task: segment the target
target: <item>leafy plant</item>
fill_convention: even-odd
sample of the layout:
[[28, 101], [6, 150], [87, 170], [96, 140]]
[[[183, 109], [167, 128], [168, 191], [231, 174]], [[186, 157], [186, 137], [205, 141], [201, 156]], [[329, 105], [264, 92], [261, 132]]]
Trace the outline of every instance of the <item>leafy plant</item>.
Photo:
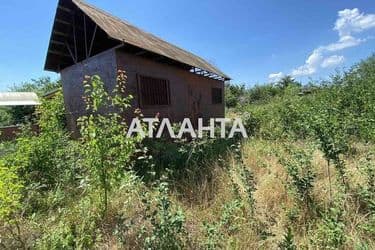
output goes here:
[[100, 213], [93, 204], [95, 204], [89, 198], [91, 197], [86, 197], [81, 200], [73, 207], [68, 210], [64, 209], [60, 211], [59, 217], [55, 218], [54, 217], [50, 218], [49, 225], [43, 228], [45, 231], [42, 238], [36, 243], [37, 249], [92, 249], [95, 243], [100, 241], [101, 235], [101, 231], [97, 228], [101, 218]]
[[88, 115], [79, 118], [78, 123], [80, 127], [82, 147], [82, 154], [84, 158], [84, 165], [89, 169], [91, 185], [95, 187], [99, 186], [101, 191], [100, 193], [103, 213], [107, 212], [108, 204], [108, 194], [112, 187], [112, 183], [122, 177], [125, 171], [131, 169], [132, 156], [136, 149], [136, 143], [142, 140], [139, 136], [130, 138], [126, 138], [127, 130], [124, 113], [130, 106], [130, 102], [133, 98], [131, 95], [125, 96], [127, 78], [124, 71], [119, 71], [117, 80], [117, 84], [111, 96], [104, 88], [104, 84], [99, 76], [87, 77], [84, 82], [85, 94], [84, 98]]
[[301, 150], [287, 146], [286, 150], [290, 157], [282, 157], [280, 160], [281, 164], [285, 167], [288, 174], [290, 178], [290, 184], [292, 188], [296, 193], [298, 200], [304, 204], [310, 206], [313, 204], [312, 191], [314, 183], [316, 176], [312, 169], [312, 159], [311, 155], [303, 150]]
[[77, 161], [78, 155], [74, 150], [76, 143], [71, 141], [62, 121], [65, 116], [65, 111], [61, 93], [57, 93], [55, 98], [48, 100], [44, 100], [42, 104], [38, 109], [38, 132], [36, 132], [29, 126], [25, 126], [17, 138], [14, 150], [6, 155], [5, 162], [7, 166], [16, 166], [20, 176], [25, 182], [26, 186], [38, 183], [44, 187], [44, 190], [50, 190], [58, 185], [71, 180], [78, 171]]
[[287, 229], [286, 235], [285, 233], [283, 241], [279, 244], [279, 248], [282, 250], [296, 250], [297, 248], [294, 242], [294, 236], [291, 228], [289, 226]]
[[152, 209], [153, 202], [151, 197], [146, 197], [143, 201], [146, 206], [146, 218], [151, 224], [151, 234], [146, 237], [144, 243], [144, 247], [147, 249], [180, 249], [183, 247], [183, 243], [182, 238], [185, 233], [184, 225], [185, 221], [185, 216], [181, 209], [174, 212], [172, 211], [171, 202], [168, 196], [169, 188], [168, 182], [162, 181], [158, 186], [157, 194], [154, 199], [156, 203], [156, 208]]
[[323, 218], [322, 223], [318, 225], [317, 234], [317, 238], [315, 239], [315, 243], [318, 248], [332, 249], [336, 249], [341, 247], [345, 243], [346, 239], [345, 230], [345, 225], [343, 219], [343, 209], [339, 207], [338, 208], [339, 204], [337, 204], [327, 210], [327, 212], [323, 214]]
[[17, 168], [11, 167], [6, 167], [3, 161], [0, 160], [0, 232], [5, 231], [0, 234], [0, 248], [7, 248], [7, 245], [11, 245], [14, 247], [20, 247], [25, 248], [25, 244], [22, 239], [20, 225], [19, 221], [20, 217], [20, 212], [22, 205], [22, 192], [24, 187], [22, 181], [17, 174]]
[[22, 193], [23, 187], [22, 181], [20, 179], [17, 174], [17, 169], [13, 167], [5, 167], [3, 162], [0, 160], [0, 220], [7, 220], [11, 219], [12, 215], [20, 208], [21, 204]]
[[373, 163], [371, 161], [371, 156], [368, 156], [366, 160], [367, 161], [362, 162], [360, 171], [365, 175], [366, 181], [365, 185], [361, 186], [360, 189], [360, 196], [362, 200], [367, 206], [370, 213], [375, 214], [375, 167]]
[[234, 235], [239, 229], [238, 225], [240, 220], [242, 220], [241, 211], [243, 205], [240, 200], [236, 199], [223, 205], [220, 219], [216, 222], [212, 223], [203, 222], [203, 227], [205, 235], [205, 239], [204, 244], [205, 249], [214, 249], [223, 248], [223, 242], [226, 235]]

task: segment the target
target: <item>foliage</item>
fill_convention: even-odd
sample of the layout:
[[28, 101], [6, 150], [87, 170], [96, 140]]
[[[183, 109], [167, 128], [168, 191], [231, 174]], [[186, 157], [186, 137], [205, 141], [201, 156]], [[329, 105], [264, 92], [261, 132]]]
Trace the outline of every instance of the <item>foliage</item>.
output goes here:
[[316, 244], [318, 248], [331, 249], [336, 249], [342, 247], [346, 240], [345, 229], [345, 225], [343, 219], [343, 209], [337, 206], [333, 206], [324, 214], [322, 222], [318, 226], [317, 233], [317, 237], [314, 244]]
[[0, 125], [1, 127], [10, 125], [12, 122], [12, 115], [10, 114], [10, 110], [9, 108], [1, 107], [0, 108]]
[[49, 77], [42, 77], [38, 79], [33, 79], [29, 82], [24, 82], [20, 84], [16, 85], [14, 85], [11, 89], [12, 92], [34, 92], [41, 96], [57, 89], [61, 88], [61, 84], [60, 80], [55, 81], [53, 80]]
[[14, 152], [6, 156], [6, 164], [10, 166], [16, 166], [21, 177], [27, 186], [37, 183], [45, 189], [49, 190], [57, 186], [65, 181], [71, 180], [77, 172], [73, 169], [78, 169], [77, 162], [76, 143], [69, 140], [69, 135], [64, 129], [64, 124], [60, 123], [65, 114], [61, 92], [52, 99], [43, 101], [43, 103], [38, 109], [39, 117], [38, 122], [39, 130], [39, 134], [36, 134], [31, 127], [26, 126], [16, 140], [16, 146]]
[[[236, 165], [234, 170], [236, 174], [237, 173], [238, 173], [242, 188], [245, 192], [246, 196], [246, 200], [249, 206], [251, 214], [255, 213], [254, 212], [255, 206], [254, 192], [256, 191], [256, 184], [254, 176], [250, 169], [245, 163], [243, 158], [242, 145], [242, 144], [243, 143], [239, 142], [231, 146], [236, 160]], [[238, 193], [238, 187], [234, 187], [236, 193]], [[232, 179], [233, 185], [235, 185], [234, 181]]]
[[228, 153], [230, 146], [234, 144], [237, 138], [229, 139], [213, 138], [204, 137], [201, 139], [178, 139], [172, 140], [167, 138], [153, 139], [145, 139], [142, 143], [142, 147], [140, 147], [140, 156], [135, 164], [134, 169], [139, 175], [144, 177], [148, 180], [153, 180], [161, 177], [165, 174], [174, 179], [184, 179], [188, 173], [196, 173], [203, 170], [212, 162], [219, 161]]
[[21, 181], [17, 175], [17, 169], [10, 167], [5, 167], [2, 161], [0, 161], [0, 220], [7, 220], [11, 218], [12, 213], [14, 213], [20, 208], [21, 204], [22, 193], [23, 185]]
[[313, 83], [300, 87], [298, 83], [285, 84], [285, 88], [270, 85], [256, 86], [246, 91], [248, 106], [237, 107], [237, 111], [242, 113], [247, 112], [257, 119], [259, 125], [256, 133], [261, 136], [272, 139], [289, 136], [301, 138], [315, 137], [320, 142], [327, 146], [333, 143], [329, 148], [324, 148], [329, 159], [338, 162], [338, 156], [346, 153], [348, 138], [355, 136], [366, 141], [374, 141], [375, 122], [374, 106], [375, 82], [374, 77], [375, 55], [356, 65], [352, 69], [345, 73], [332, 76], [331, 80]]
[[46, 227], [43, 237], [37, 242], [37, 249], [89, 249], [93, 247], [95, 242], [100, 240], [100, 232], [97, 228], [100, 217], [100, 211], [96, 210], [92, 203], [88, 198], [83, 199], [74, 207], [70, 208], [70, 210], [62, 210], [60, 213], [58, 218], [52, 218], [51, 224]]
[[[182, 239], [185, 233], [184, 225], [185, 221], [185, 217], [184, 213], [180, 209], [173, 213], [171, 205], [171, 201], [168, 195], [169, 190], [167, 182], [163, 181], [157, 186], [157, 194], [154, 199], [154, 200], [150, 197], [145, 197], [143, 201], [146, 207], [146, 220], [151, 222], [151, 234], [145, 237], [144, 245], [145, 249], [183, 249], [183, 243]], [[156, 204], [156, 208], [152, 210], [152, 204], [154, 201]]]
[[312, 160], [311, 153], [304, 152], [305, 150], [293, 148], [289, 146], [286, 146], [286, 154], [289, 157], [281, 156], [280, 160], [281, 164], [285, 167], [288, 174], [290, 178], [290, 185], [292, 189], [296, 194], [298, 200], [303, 204], [312, 205], [313, 203], [312, 193], [316, 176], [312, 169]]
[[108, 202], [108, 193], [111, 189], [113, 183], [123, 176], [124, 172], [131, 169], [131, 157], [134, 153], [136, 148], [136, 143], [143, 139], [138, 137], [126, 138], [127, 130], [127, 126], [122, 115], [130, 107], [130, 103], [132, 96], [125, 97], [126, 83], [127, 80], [125, 72], [119, 71], [116, 87], [111, 95], [105, 91], [104, 84], [99, 76], [87, 77], [84, 83], [85, 93], [84, 99], [86, 104], [86, 108], [89, 114], [78, 119], [78, 123], [80, 127], [82, 145], [81, 146], [84, 163], [90, 174], [91, 185], [101, 187], [102, 207], [103, 212], [107, 212]]
[[359, 194], [361, 198], [361, 201], [365, 203], [365, 205], [367, 208], [368, 212], [375, 215], [375, 166], [371, 161], [371, 155], [368, 155], [366, 160], [361, 162], [361, 167], [360, 171], [362, 172], [365, 177], [366, 182], [365, 183], [365, 184], [360, 186], [359, 189]]
[[285, 233], [283, 241], [279, 244], [280, 249], [283, 250], [296, 250], [297, 248], [294, 242], [294, 236], [291, 228], [289, 226], [287, 229], [286, 235]]
[[237, 85], [227, 84], [225, 89], [226, 107], [229, 108], [234, 108], [238, 106], [240, 104], [244, 104], [240, 102], [243, 102], [245, 93], [245, 86], [243, 85]]
[[301, 87], [301, 83], [297, 82], [295, 79], [288, 75], [286, 77], [285, 75], [282, 79], [281, 78], [277, 84], [280, 88], [285, 89], [290, 87], [293, 86]]
[[220, 219], [218, 221], [211, 223], [204, 222], [203, 227], [205, 236], [205, 240], [203, 243], [205, 249], [214, 249], [223, 248], [223, 243], [226, 235], [232, 235], [239, 231], [238, 223], [242, 216], [241, 214], [243, 205], [241, 201], [236, 199], [223, 205]]

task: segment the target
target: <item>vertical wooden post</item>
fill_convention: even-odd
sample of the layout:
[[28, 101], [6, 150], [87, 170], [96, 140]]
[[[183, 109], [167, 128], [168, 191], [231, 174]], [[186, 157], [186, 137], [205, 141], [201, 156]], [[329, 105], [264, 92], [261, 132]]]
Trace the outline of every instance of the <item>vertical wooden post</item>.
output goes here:
[[97, 30], [97, 26], [98, 27], [96, 23], [93, 35], [91, 41], [89, 52], [88, 56], [90, 57], [91, 55], [92, 50], [94, 41], [95, 39], [96, 34]]
[[73, 15], [73, 34], [74, 42], [75, 56], [77, 62], [78, 60], [78, 53], [77, 46], [76, 31], [76, 27], [75, 16], [75, 12]]
[[87, 35], [86, 20], [86, 16], [83, 12], [84, 24], [84, 34], [85, 44], [85, 48], [86, 60], [88, 57], [88, 48], [87, 39]]

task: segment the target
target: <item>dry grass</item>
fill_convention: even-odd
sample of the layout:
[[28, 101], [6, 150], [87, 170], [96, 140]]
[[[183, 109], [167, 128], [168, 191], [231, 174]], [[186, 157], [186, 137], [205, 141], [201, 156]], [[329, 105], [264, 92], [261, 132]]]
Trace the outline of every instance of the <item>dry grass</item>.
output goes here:
[[[255, 177], [256, 189], [254, 193], [255, 203], [255, 213], [252, 218], [252, 223], [245, 219], [239, 227], [240, 231], [234, 235], [225, 235], [225, 242], [223, 246], [228, 249], [276, 249], [285, 234], [286, 226], [291, 224], [293, 228], [296, 245], [306, 249], [316, 248], [311, 244], [320, 219], [306, 210], [297, 209], [298, 214], [294, 222], [290, 224], [289, 213], [296, 210], [296, 199], [287, 187], [288, 175], [284, 167], [279, 162], [273, 151], [282, 149], [281, 143], [259, 140], [254, 140], [247, 143], [243, 148], [245, 165], [251, 170]], [[196, 246], [203, 241], [202, 226], [202, 221], [214, 222], [219, 220], [222, 212], [222, 207], [227, 203], [236, 198], [231, 187], [231, 180], [237, 183], [239, 178], [231, 169], [237, 163], [229, 156], [229, 171], [218, 166], [213, 166], [214, 174], [209, 179], [204, 179], [191, 188], [191, 192], [195, 199], [176, 199], [176, 202], [182, 206], [187, 216], [187, 229], [191, 238], [195, 240]], [[369, 246], [374, 246], [374, 238], [363, 234], [360, 228], [368, 218], [367, 214], [363, 214], [352, 195], [348, 195], [344, 202], [345, 208], [344, 218], [346, 227], [345, 232], [348, 237], [343, 249], [354, 249], [354, 246], [366, 237], [369, 242]], [[317, 207], [324, 210], [329, 208], [330, 204], [328, 165], [321, 152], [316, 150], [313, 155], [313, 168], [317, 175], [313, 191], [313, 199]], [[368, 153], [371, 147], [356, 144], [356, 157], [346, 159], [347, 172], [350, 186], [354, 189], [363, 183], [364, 178], [358, 170], [361, 158]], [[337, 179], [334, 167], [330, 166], [332, 197], [336, 197], [342, 190]], [[260, 237], [258, 227], [262, 227], [263, 231], [267, 232], [268, 236], [264, 238]], [[304, 142], [297, 142], [298, 147], [304, 147]]]
[[[230, 214], [230, 225], [235, 225], [237, 229], [231, 230], [226, 226], [218, 226], [217, 230], [220, 232], [219, 249], [277, 249], [285, 234], [288, 226], [292, 228], [295, 243], [299, 249], [321, 249], [316, 243], [321, 235], [320, 228], [323, 222], [317, 212], [300, 205], [289, 185], [289, 178], [285, 167], [281, 165], [275, 152], [283, 152], [283, 143], [277, 142], [255, 139], [246, 143], [243, 147], [243, 156], [244, 166], [250, 170], [254, 177], [255, 185], [253, 196], [255, 200], [254, 213], [251, 213], [250, 205], [246, 203], [246, 189], [237, 168], [238, 164], [233, 156], [229, 155], [226, 162], [226, 166], [215, 162], [209, 167], [183, 180], [177, 181], [171, 185], [172, 190], [170, 197], [174, 208], [179, 207], [184, 211], [186, 218], [185, 228], [186, 232], [185, 249], [204, 249], [208, 239], [203, 223], [206, 222], [212, 225], [218, 225], [225, 213], [224, 207], [241, 198], [243, 205]], [[142, 227], [149, 228], [151, 223], [145, 220], [141, 193], [149, 192], [150, 195], [154, 195], [150, 188], [143, 184], [136, 186], [131, 185], [122, 187], [112, 194], [108, 216], [98, 226], [102, 234], [100, 243], [95, 246], [99, 249], [142, 249], [143, 239], [139, 237]], [[347, 176], [350, 184], [350, 188], [342, 203], [343, 217], [345, 228], [346, 241], [342, 249], [358, 249], [360, 243], [366, 242], [370, 250], [375, 248], [375, 237], [361, 228], [369, 221], [369, 215], [364, 210], [356, 195], [359, 188], [366, 184], [366, 178], [360, 170], [363, 159], [375, 149], [371, 146], [358, 143], [353, 146], [354, 154], [345, 159]], [[329, 192], [331, 186], [333, 197], [338, 197], [342, 192], [334, 169], [331, 165], [331, 185], [329, 185], [328, 165], [321, 152], [315, 150], [313, 154], [312, 166], [316, 175], [312, 196], [316, 209], [322, 211], [327, 211], [332, 204]], [[124, 245], [119, 244], [118, 236], [113, 234], [119, 222], [119, 218], [124, 219], [121, 223], [130, 225], [125, 229], [120, 229], [120, 233], [126, 240]], [[76, 205], [72, 204], [71, 221], [79, 221], [79, 212], [73, 212]], [[303, 148], [308, 147], [302, 142], [297, 142], [293, 145]], [[234, 186], [238, 187], [238, 193], [234, 192]], [[46, 228], [55, 226], [49, 223]]]

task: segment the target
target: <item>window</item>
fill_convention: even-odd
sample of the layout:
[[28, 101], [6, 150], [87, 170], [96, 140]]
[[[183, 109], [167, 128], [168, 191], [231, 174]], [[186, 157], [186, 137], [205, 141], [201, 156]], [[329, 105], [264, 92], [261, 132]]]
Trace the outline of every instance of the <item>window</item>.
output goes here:
[[212, 104], [222, 104], [223, 102], [223, 96], [222, 89], [220, 88], [212, 88]]
[[170, 90], [169, 81], [164, 79], [160, 79], [149, 77], [143, 76], [139, 76], [139, 82], [140, 104], [142, 106], [161, 106], [170, 105]]

